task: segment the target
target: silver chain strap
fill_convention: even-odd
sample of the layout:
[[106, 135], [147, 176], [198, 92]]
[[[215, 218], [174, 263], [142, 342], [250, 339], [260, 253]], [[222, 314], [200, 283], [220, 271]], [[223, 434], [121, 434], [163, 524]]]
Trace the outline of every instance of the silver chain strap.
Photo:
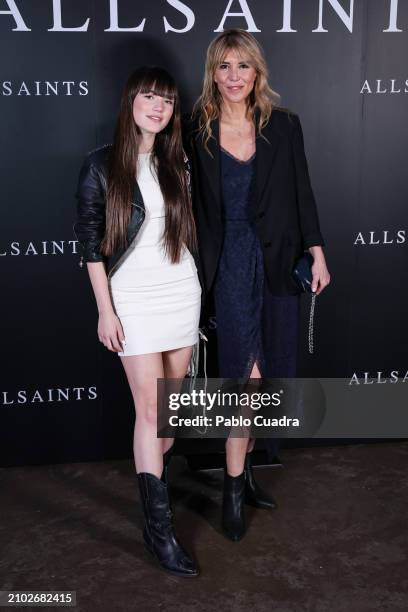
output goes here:
[[[198, 340], [196, 344], [193, 348], [193, 352], [187, 374], [190, 378], [189, 385], [189, 394], [195, 389], [195, 387], [199, 369], [200, 345], [201, 344], [203, 348], [203, 353], [204, 389], [204, 397], [207, 398], [207, 386], [208, 382], [207, 371], [207, 345], [208, 339], [200, 327], [198, 333]], [[204, 431], [196, 427], [192, 427], [201, 435], [205, 435], [209, 426], [205, 425]], [[206, 399], [204, 405], [202, 408], [202, 416], [206, 417]]]
[[309, 353], [313, 355], [314, 349], [314, 344], [313, 340], [314, 332], [314, 320], [315, 304], [317, 295], [315, 291], [312, 295], [310, 310], [309, 319], [308, 339]]

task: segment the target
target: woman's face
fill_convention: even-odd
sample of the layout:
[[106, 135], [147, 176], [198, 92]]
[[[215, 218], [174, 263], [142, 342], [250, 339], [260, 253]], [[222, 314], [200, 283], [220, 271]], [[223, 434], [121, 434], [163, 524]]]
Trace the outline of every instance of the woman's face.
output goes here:
[[239, 103], [245, 100], [253, 89], [256, 76], [256, 70], [251, 60], [240, 55], [235, 50], [230, 50], [225, 57], [223, 62], [215, 69], [214, 80], [224, 101]]
[[151, 91], [147, 93], [139, 93], [135, 96], [133, 104], [133, 117], [135, 122], [143, 133], [148, 134], [157, 134], [167, 126], [172, 116], [174, 108], [174, 99], [160, 96]]

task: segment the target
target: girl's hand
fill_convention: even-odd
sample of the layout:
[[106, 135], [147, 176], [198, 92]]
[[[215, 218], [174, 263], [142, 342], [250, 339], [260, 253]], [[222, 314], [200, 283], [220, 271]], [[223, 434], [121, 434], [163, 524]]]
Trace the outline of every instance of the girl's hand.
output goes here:
[[123, 352], [123, 342], [125, 339], [121, 323], [114, 311], [101, 312], [99, 315], [98, 328], [98, 336], [100, 340], [108, 350], [115, 352]]
[[324, 254], [321, 246], [313, 246], [315, 247], [310, 247], [309, 251], [312, 255], [314, 259], [314, 262], [311, 269], [313, 278], [312, 283], [312, 291], [319, 295], [323, 290], [330, 282], [331, 278], [329, 273], [327, 267]]

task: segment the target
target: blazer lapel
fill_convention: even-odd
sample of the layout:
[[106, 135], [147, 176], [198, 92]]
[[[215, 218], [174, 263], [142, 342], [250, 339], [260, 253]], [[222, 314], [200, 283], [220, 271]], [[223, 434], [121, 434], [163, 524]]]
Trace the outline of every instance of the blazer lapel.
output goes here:
[[220, 213], [221, 209], [221, 188], [220, 165], [219, 132], [219, 119], [211, 121], [212, 136], [208, 141], [207, 146], [211, 154], [211, 156], [204, 147], [204, 139], [202, 133], [198, 134], [194, 136], [197, 142], [197, 149], [199, 158], [208, 180], [208, 185], [212, 192], [216, 208]]
[[257, 135], [256, 140], [255, 177], [255, 207], [258, 212], [262, 207], [262, 200], [264, 191], [268, 181], [270, 178], [275, 156], [277, 151], [280, 137], [279, 133], [269, 124], [262, 130], [263, 136]]
[[[270, 177], [276, 153], [278, 149], [280, 135], [272, 126], [270, 121], [262, 131], [263, 136], [257, 135], [256, 140], [255, 175], [254, 208], [257, 213], [263, 208], [263, 204], [262, 200], [266, 185]], [[204, 148], [202, 133], [194, 136], [197, 142], [197, 149], [199, 158], [208, 180], [208, 184], [213, 194], [215, 206], [220, 213], [221, 211], [221, 187], [220, 164], [219, 125], [219, 119], [211, 121], [211, 126], [213, 137], [209, 139], [207, 145], [212, 157]], [[257, 109], [255, 113], [256, 124], [259, 118], [259, 110]]]

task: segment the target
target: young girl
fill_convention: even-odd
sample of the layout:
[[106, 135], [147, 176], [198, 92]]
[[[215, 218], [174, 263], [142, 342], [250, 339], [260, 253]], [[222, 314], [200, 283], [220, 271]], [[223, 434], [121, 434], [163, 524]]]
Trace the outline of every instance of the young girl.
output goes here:
[[135, 403], [134, 458], [145, 518], [144, 540], [147, 547], [165, 569], [177, 575], [198, 576], [196, 564], [179, 543], [174, 532], [166, 479], [166, 465], [174, 439], [157, 437], [157, 378], [183, 378], [186, 374], [194, 345], [198, 339], [201, 290], [193, 257], [190, 251], [196, 247], [195, 228], [189, 192], [188, 162], [182, 146], [178, 92], [173, 78], [163, 69], [155, 67], [142, 67], [131, 75], [123, 91], [113, 145], [99, 148], [88, 155], [81, 169], [77, 193], [78, 215], [74, 230], [83, 249], [82, 261], [86, 262], [99, 313], [98, 338], [110, 351], [117, 352], [122, 361]]

